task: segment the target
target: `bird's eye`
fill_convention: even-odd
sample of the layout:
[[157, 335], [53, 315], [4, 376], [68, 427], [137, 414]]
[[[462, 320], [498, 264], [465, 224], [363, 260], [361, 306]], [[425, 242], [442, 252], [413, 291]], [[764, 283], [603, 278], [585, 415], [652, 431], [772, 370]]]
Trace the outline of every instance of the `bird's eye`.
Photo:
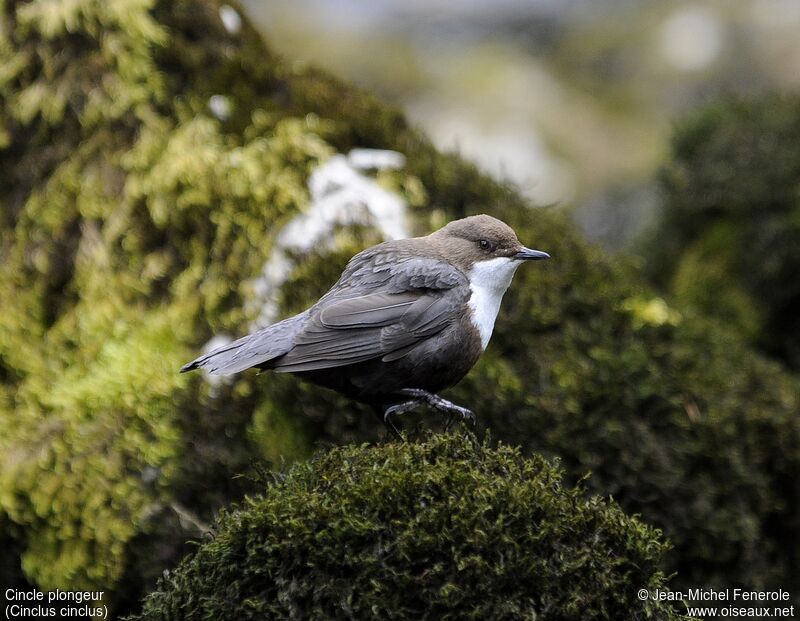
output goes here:
[[478, 243], [481, 249], [485, 250], [489, 250], [491, 246], [490, 242], [489, 241], [485, 239], [481, 239]]

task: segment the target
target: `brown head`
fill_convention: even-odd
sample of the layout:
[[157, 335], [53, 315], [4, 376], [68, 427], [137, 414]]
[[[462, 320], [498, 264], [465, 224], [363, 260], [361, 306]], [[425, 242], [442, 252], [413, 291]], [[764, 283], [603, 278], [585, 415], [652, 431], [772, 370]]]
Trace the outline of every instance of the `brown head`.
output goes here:
[[527, 248], [520, 243], [514, 230], [503, 222], [493, 217], [482, 214], [461, 219], [451, 222], [427, 237], [436, 244], [437, 248], [448, 261], [466, 273], [470, 273], [476, 264], [497, 259], [493, 264], [507, 264], [515, 266], [526, 260], [537, 260], [549, 258], [547, 253]]

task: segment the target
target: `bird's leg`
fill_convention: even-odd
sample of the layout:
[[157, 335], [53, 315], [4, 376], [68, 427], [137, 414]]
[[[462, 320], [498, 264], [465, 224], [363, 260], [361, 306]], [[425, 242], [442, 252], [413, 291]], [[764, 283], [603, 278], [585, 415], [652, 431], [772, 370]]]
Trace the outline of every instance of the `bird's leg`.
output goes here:
[[399, 391], [399, 393], [412, 398], [418, 403], [423, 402], [437, 410], [452, 416], [456, 415], [468, 422], [474, 427], [476, 424], [476, 419], [475, 415], [471, 410], [455, 404], [437, 395], [421, 389], [411, 388], [407, 388]]
[[403, 414], [413, 409], [423, 402], [417, 399], [413, 399], [402, 403], [390, 406], [383, 412], [383, 420], [388, 429], [398, 438], [403, 439], [398, 430], [391, 419], [393, 416]]
[[396, 439], [403, 441], [403, 437], [402, 436], [397, 428], [391, 420], [387, 418], [384, 422], [388, 430], [394, 435]]

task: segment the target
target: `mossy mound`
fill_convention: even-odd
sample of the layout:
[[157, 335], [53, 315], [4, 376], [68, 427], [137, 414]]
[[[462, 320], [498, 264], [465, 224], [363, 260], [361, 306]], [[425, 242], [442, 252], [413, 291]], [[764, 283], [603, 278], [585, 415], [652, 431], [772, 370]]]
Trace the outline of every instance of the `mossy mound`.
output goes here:
[[752, 100], [721, 100], [681, 121], [672, 142], [672, 158], [661, 174], [666, 202], [662, 222], [647, 245], [648, 269], [656, 281], [673, 292], [682, 302], [738, 328], [750, 340], [796, 369], [800, 369], [800, 281], [797, 277], [800, 267], [800, 96], [771, 96]]
[[517, 449], [476, 445], [468, 436], [440, 435], [412, 443], [332, 449], [280, 475], [261, 494], [222, 514], [215, 526], [215, 536], [163, 579], [136, 620], [191, 618], [238, 619], [380, 618], [385, 619], [620, 619], [624, 618], [679, 619], [663, 602], [641, 601], [636, 594], [640, 588], [667, 590], [658, 564], [666, 547], [657, 531], [626, 515], [614, 504], [563, 486], [559, 469], [539, 456], [524, 460]]

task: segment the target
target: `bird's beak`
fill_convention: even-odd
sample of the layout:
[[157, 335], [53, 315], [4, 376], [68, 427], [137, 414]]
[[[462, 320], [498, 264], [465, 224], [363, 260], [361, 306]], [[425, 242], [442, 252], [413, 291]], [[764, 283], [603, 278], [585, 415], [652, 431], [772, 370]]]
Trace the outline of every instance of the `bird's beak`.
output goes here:
[[550, 255], [547, 253], [542, 251], [526, 248], [524, 247], [514, 255], [513, 254], [513, 258], [519, 260], [538, 260], [549, 259]]

